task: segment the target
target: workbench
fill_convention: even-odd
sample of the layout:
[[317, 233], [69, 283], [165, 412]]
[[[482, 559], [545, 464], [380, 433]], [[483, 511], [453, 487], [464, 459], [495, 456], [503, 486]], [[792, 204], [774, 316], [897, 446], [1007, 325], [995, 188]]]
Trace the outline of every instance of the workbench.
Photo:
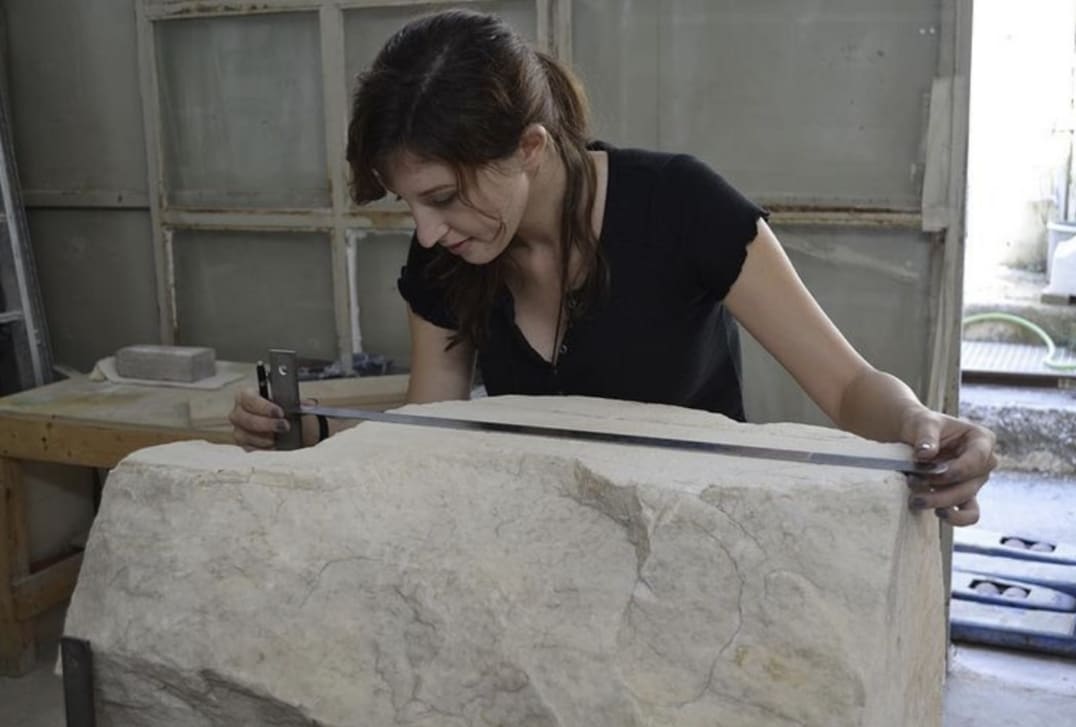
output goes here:
[[[30, 561], [23, 462], [32, 461], [110, 469], [137, 449], [183, 440], [200, 440], [230, 444], [234, 441], [226, 419], [238, 386], [256, 387], [253, 364], [231, 364], [250, 374], [215, 391], [159, 386], [121, 384], [78, 377], [0, 398], [0, 676], [18, 676], [31, 670], [35, 659], [34, 618], [48, 609], [66, 601], [73, 591], [83, 556], [80, 550], [36, 568]], [[407, 379], [406, 375], [308, 382], [301, 385], [301, 395], [331, 406], [362, 406], [380, 411], [404, 403]]]

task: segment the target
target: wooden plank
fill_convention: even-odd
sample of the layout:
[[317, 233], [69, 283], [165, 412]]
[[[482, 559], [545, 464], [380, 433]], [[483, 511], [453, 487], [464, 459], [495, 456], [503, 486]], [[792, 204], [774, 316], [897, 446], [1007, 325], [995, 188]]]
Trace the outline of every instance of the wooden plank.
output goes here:
[[168, 21], [194, 18], [310, 11], [326, 8], [353, 9], [392, 7], [418, 5], [468, 5], [482, 0], [261, 0], [257, 3], [246, 0], [139, 0], [138, 7], [144, 5], [147, 17], [153, 21]]
[[29, 546], [26, 527], [24, 486], [21, 463], [11, 459], [0, 458], [0, 676], [18, 676], [29, 672], [33, 666], [36, 658], [33, 625], [32, 621], [23, 620], [18, 617], [14, 596], [13, 583], [29, 573]]
[[73, 592], [83, 560], [83, 552], [72, 555], [53, 565], [16, 581], [13, 586], [15, 614], [16, 620], [27, 621], [51, 608], [68, 600]]
[[155, 33], [151, 21], [147, 15], [147, 2], [135, 2], [139, 79], [147, 165], [147, 197], [151, 222], [152, 244], [158, 313], [159, 344], [172, 344], [176, 343], [175, 310], [174, 296], [169, 293], [171, 261], [164, 239], [164, 230], [161, 216], [164, 200], [163, 152], [161, 145], [161, 115], [159, 104], [157, 57], [155, 45]]
[[331, 192], [333, 225], [330, 234], [334, 317], [337, 336], [337, 361], [344, 366], [350, 365], [352, 353], [361, 350], [361, 335], [357, 336], [353, 330], [358, 328], [359, 311], [351, 305], [354, 282], [352, 278], [353, 267], [348, 264], [347, 224], [344, 218], [349, 206], [346, 150], [348, 107], [351, 91], [346, 70], [346, 43], [344, 35], [344, 13], [339, 7], [322, 7], [319, 14], [323, 92], [327, 171]]
[[59, 419], [55, 417], [16, 417], [9, 414], [3, 417], [3, 426], [0, 435], [0, 457], [52, 462], [106, 468], [111, 468], [130, 453], [143, 448], [172, 442], [203, 439], [212, 442], [229, 444], [234, 443], [231, 431], [200, 432], [189, 430], [151, 427]]
[[[959, 408], [961, 325], [964, 305], [963, 294], [968, 138], [970, 119], [970, 84], [973, 14], [973, 0], [942, 0], [942, 27], [938, 77], [951, 79], [948, 95], [948, 193], [946, 204], [949, 218], [945, 227], [940, 291], [934, 328], [935, 332], [926, 403], [932, 407], [956, 416]], [[952, 526], [940, 522], [944, 591], [950, 593], [953, 535]], [[946, 638], [948, 642], [949, 603], [946, 599]]]
[[[304, 399], [316, 399], [321, 406], [374, 409], [380, 411], [405, 405], [409, 375], [380, 376], [300, 382], [300, 396]], [[208, 429], [229, 427], [227, 417], [233, 405], [231, 399], [217, 395], [213, 396], [207, 394], [199, 397], [192, 397], [189, 403], [189, 419], [192, 429]]]
[[536, 14], [536, 45], [538, 49], [551, 55], [555, 56], [555, 52], [551, 29], [553, 22], [553, 10], [551, 6], [551, 0], [536, 0], [535, 6]]
[[254, 385], [254, 364], [218, 361], [218, 370], [241, 371], [249, 372], [244, 377], [215, 390], [147, 385], [120, 384], [83, 378], [59, 382], [0, 399], [0, 422], [7, 418], [50, 417], [63, 420], [94, 423], [103, 425], [136, 426], [151, 428], [188, 430], [187, 404], [192, 398], [211, 395], [230, 402], [234, 397], [234, 392], [241, 387]]
[[100, 209], [128, 209], [143, 210], [149, 207], [149, 196], [145, 191], [124, 189], [39, 189], [23, 189], [23, 197], [25, 205], [28, 209], [37, 208], [53, 208], [66, 209], [74, 207]]
[[858, 207], [845, 207], [821, 204], [803, 204], [775, 201], [770, 202], [764, 199], [759, 204], [770, 212], [770, 224], [775, 226], [792, 225], [808, 226], [913, 229], [920, 229], [923, 223], [921, 214], [917, 211], [894, 209]]
[[401, 406], [405, 402], [409, 379], [409, 374], [390, 375], [300, 382], [300, 397], [305, 398], [313, 398], [318, 400], [319, 404], [326, 406], [346, 406], [359, 407], [367, 405], [392, 405]]
[[563, 63], [571, 67], [573, 62], [573, 42], [572, 19], [573, 13], [572, 0], [556, 0], [553, 9], [554, 14], [552, 32], [553, 48], [554, 56]]
[[161, 223], [167, 227], [206, 230], [274, 230], [297, 231], [319, 231], [332, 230], [333, 222], [332, 211], [320, 208], [312, 209], [288, 209], [268, 210], [260, 209], [238, 210], [229, 209], [219, 210], [196, 209], [179, 207], [169, 207], [160, 211]]
[[922, 229], [927, 232], [939, 232], [945, 230], [951, 223], [949, 180], [951, 172], [951, 130], [954, 101], [952, 77], [934, 78], [930, 97], [928, 126], [926, 140], [925, 172], [923, 177], [921, 210], [922, 218]]

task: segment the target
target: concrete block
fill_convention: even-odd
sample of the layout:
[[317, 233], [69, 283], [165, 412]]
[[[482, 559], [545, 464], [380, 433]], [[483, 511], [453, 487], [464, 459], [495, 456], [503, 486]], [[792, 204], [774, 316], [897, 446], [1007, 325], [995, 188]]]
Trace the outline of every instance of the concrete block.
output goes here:
[[1076, 476], [1076, 417], [1072, 416], [1076, 408], [1076, 390], [970, 384], [961, 387], [960, 415], [993, 430], [997, 437], [997, 446], [1001, 470], [1036, 472], [1059, 476]]
[[[138, 451], [113, 470], [89, 540], [82, 572], [68, 612], [66, 633], [92, 642], [100, 724], [147, 726], [267, 724], [582, 727], [940, 726], [945, 630], [937, 518], [906, 507], [907, 487], [901, 474], [562, 440], [366, 423], [304, 451], [246, 453], [235, 447], [189, 442]], [[887, 456], [908, 452], [904, 447], [871, 443], [832, 430], [796, 425], [745, 426], [707, 412], [595, 399], [504, 397], [405, 408], [429, 414]]]
[[119, 349], [115, 354], [117, 373], [125, 378], [168, 381], [194, 382], [214, 375], [216, 371], [215, 350], [207, 347], [195, 347], [156, 345], [134, 345]]

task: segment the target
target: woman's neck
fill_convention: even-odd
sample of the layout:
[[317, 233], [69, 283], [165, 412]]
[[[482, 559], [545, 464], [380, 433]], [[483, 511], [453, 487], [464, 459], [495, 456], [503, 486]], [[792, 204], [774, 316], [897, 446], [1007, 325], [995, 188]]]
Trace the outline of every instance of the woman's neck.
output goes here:
[[533, 176], [528, 202], [516, 232], [517, 244], [535, 251], [546, 248], [559, 252], [560, 244], [562, 207], [567, 183], [564, 163], [554, 147], [547, 147], [545, 159]]
[[[559, 283], [561, 272], [561, 217], [567, 182], [566, 168], [555, 148], [550, 147], [547, 157], [533, 179], [528, 203], [509, 252], [515, 271], [515, 286], [528, 287], [535, 285], [546, 287], [553, 276]], [[589, 153], [595, 172], [594, 207], [592, 213], [593, 234], [598, 238], [603, 227], [608, 174], [608, 155], [603, 151]], [[578, 250], [572, 249], [569, 264], [569, 286], [573, 285], [579, 271]]]

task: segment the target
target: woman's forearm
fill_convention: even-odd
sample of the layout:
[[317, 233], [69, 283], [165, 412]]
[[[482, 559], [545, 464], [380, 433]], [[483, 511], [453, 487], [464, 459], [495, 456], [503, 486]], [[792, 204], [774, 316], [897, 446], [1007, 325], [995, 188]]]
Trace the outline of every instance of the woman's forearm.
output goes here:
[[886, 442], [903, 441], [903, 428], [910, 415], [926, 410], [910, 387], [893, 375], [868, 367], [851, 381], [842, 395], [837, 424], [842, 429], [873, 440]]
[[[305, 415], [301, 417], [302, 431], [302, 444], [304, 447], [316, 445], [320, 441], [318, 423], [316, 417], [312, 415]], [[328, 430], [328, 436], [332, 436], [340, 431], [353, 427], [359, 423], [359, 420], [349, 419], [343, 419], [327, 418]]]

